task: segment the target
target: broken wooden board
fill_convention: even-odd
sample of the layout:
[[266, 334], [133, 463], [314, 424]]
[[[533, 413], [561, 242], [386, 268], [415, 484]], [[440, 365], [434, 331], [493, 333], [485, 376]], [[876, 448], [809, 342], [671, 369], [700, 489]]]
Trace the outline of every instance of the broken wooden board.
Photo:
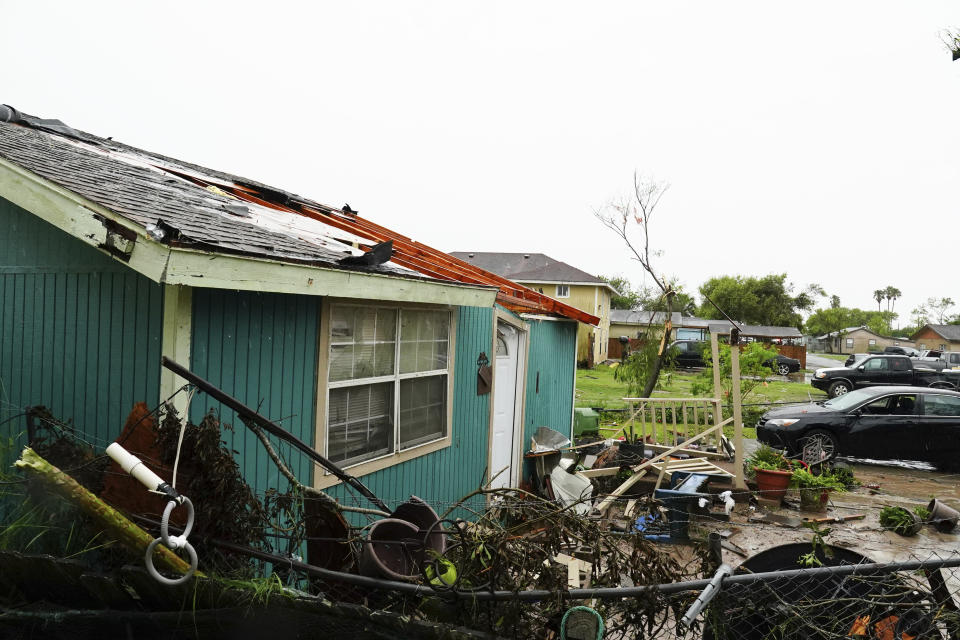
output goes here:
[[707, 458], [715, 458], [728, 459], [727, 454], [703, 450], [682, 448], [680, 449], [675, 449], [669, 446], [665, 445], [654, 444], [646, 443], [645, 446], [655, 452], [664, 452], [670, 450], [677, 455], [686, 455], [690, 457]]
[[734, 478], [733, 474], [702, 458], [688, 460], [669, 460], [653, 463], [651, 467], [661, 472], [665, 479], [669, 480], [673, 472], [680, 471], [703, 474], [728, 478]]
[[620, 467], [606, 467], [608, 468], [589, 469], [578, 473], [588, 478], [603, 477], [617, 475], [620, 471]]
[[700, 440], [716, 431], [721, 431], [724, 426], [733, 420], [729, 418], [706, 430], [675, 447], [670, 450], [660, 454], [655, 457], [632, 468], [635, 473], [604, 499], [596, 508], [599, 513], [603, 514], [612, 504], [616, 499], [632, 487], [642, 476], [646, 474], [646, 470], [654, 463], [658, 462], [666, 458], [673, 452]]
[[580, 576], [581, 571], [585, 572], [588, 579], [592, 571], [592, 564], [588, 562], [568, 555], [561, 553], [552, 558], [558, 563], [567, 566], [568, 574], [568, 587], [572, 589], [577, 589], [581, 587]]

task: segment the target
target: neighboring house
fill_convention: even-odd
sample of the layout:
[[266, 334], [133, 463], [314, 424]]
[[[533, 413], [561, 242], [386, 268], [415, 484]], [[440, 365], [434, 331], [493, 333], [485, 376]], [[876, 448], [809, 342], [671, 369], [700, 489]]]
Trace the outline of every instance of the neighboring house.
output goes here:
[[[270, 418], [356, 476], [389, 503], [415, 494], [438, 504], [449, 503], [476, 489], [486, 473], [508, 468], [498, 484], [518, 484], [523, 450], [539, 425], [571, 432], [574, 393], [577, 322], [596, 325], [598, 318], [406, 238], [355, 215], [258, 183], [145, 151], [25, 115], [0, 124], [0, 344], [0, 419], [4, 433], [23, 445], [22, 420], [13, 419], [29, 405], [44, 405], [100, 450], [119, 435], [126, 416], [137, 400], [155, 407], [184, 384], [160, 366], [161, 355], [168, 356]], [[222, 436], [256, 492], [287, 487], [260, 444], [231, 411], [198, 393], [187, 410], [195, 423], [212, 407], [235, 428]], [[300, 479], [343, 499], [349, 494], [336, 479], [297, 454], [288, 461]], [[384, 264], [362, 264], [375, 244], [392, 239], [393, 256]], [[493, 392], [483, 396], [478, 388], [478, 368], [485, 357], [493, 368]], [[183, 392], [173, 402], [186, 410]]]
[[450, 252], [456, 257], [478, 267], [497, 274], [598, 317], [600, 322], [595, 326], [585, 323], [580, 324], [578, 331], [578, 361], [592, 364], [602, 362], [608, 358], [607, 342], [610, 335], [610, 295], [618, 293], [609, 283], [568, 264], [542, 254], [478, 252], [458, 252]]
[[872, 331], [864, 326], [858, 327], [849, 327], [836, 332], [832, 332], [815, 337], [808, 338], [808, 344], [811, 350], [842, 354], [865, 353], [881, 351], [888, 346], [900, 346], [915, 347], [915, 342], [909, 339], [881, 335]]
[[[650, 326], [663, 327], [666, 316], [665, 312], [656, 312], [613, 309], [611, 313], [610, 322], [610, 339], [616, 339], [623, 335], [634, 339], [642, 337]], [[672, 331], [670, 340], [689, 339], [705, 339], [708, 334], [707, 328], [709, 321], [693, 317], [683, 317], [680, 312], [671, 312]]]
[[940, 325], [926, 324], [909, 338], [915, 343], [917, 349], [935, 349], [951, 351], [956, 351], [960, 350], [960, 325]]

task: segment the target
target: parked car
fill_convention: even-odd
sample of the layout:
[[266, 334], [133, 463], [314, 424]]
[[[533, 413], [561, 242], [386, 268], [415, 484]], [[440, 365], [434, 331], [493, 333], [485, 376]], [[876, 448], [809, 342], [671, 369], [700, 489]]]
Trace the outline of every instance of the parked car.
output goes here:
[[892, 385], [915, 386], [927, 386], [954, 389], [960, 386], [960, 371], [936, 370], [903, 355], [873, 355], [854, 363], [851, 367], [822, 368], [817, 370], [811, 380], [812, 386], [827, 393], [832, 398], [863, 387]]
[[[704, 350], [709, 350], [709, 342], [697, 340], [680, 340], [674, 342], [668, 347], [670, 356], [678, 367], [705, 367]], [[788, 357], [778, 353], [777, 356], [766, 363], [777, 373], [781, 375], [786, 375], [800, 370], [800, 363], [798, 359]]]
[[885, 386], [856, 390], [823, 402], [779, 408], [765, 413], [757, 423], [758, 439], [762, 442], [785, 450], [791, 455], [801, 455], [807, 461], [827, 460], [839, 455], [877, 459], [923, 460], [942, 466], [955, 465], [960, 453], [960, 392], [926, 387], [903, 387]]
[[883, 354], [896, 355], [905, 355], [911, 357], [920, 357], [920, 351], [912, 347], [900, 346], [886, 346], [883, 351]]
[[926, 366], [935, 366], [941, 368], [960, 369], [960, 352], [954, 351], [928, 350], [924, 350], [916, 360]]

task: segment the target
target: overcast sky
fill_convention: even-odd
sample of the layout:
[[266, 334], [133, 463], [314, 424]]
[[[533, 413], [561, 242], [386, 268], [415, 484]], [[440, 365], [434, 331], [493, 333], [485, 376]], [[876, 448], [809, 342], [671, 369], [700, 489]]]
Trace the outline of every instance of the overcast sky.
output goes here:
[[960, 223], [960, 61], [952, 63], [938, 33], [960, 24], [960, 4], [953, 2], [655, 2], [601, 3], [246, 2], [177, 4], [0, 2], [0, 103], [124, 142], [262, 181], [338, 207], [346, 202], [363, 215], [441, 250], [542, 252], [594, 274], [623, 275], [640, 283], [642, 274], [613, 235], [592, 218], [592, 211], [630, 190], [634, 169], [671, 184], [652, 221], [653, 245], [663, 252], [656, 265], [693, 291], [711, 275], [787, 273], [798, 289], [815, 281], [848, 306], [876, 308], [871, 291], [891, 284], [903, 290], [901, 324], [912, 308], [930, 296], [960, 298]]

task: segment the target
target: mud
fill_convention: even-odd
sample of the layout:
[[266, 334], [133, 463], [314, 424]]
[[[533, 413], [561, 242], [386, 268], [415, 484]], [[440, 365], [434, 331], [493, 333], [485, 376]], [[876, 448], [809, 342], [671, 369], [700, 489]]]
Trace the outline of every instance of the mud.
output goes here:
[[[773, 546], [795, 542], [811, 541], [812, 533], [806, 527], [786, 528], [764, 523], [749, 522], [750, 516], [767, 512], [798, 518], [840, 517], [863, 514], [864, 519], [824, 523], [820, 527], [831, 529], [826, 538], [827, 543], [852, 549], [877, 562], [903, 561], [929, 558], [933, 554], [945, 555], [960, 552], [960, 526], [950, 533], [940, 533], [927, 524], [917, 536], [905, 537], [883, 529], [879, 523], [879, 512], [884, 505], [902, 506], [912, 510], [916, 506], [926, 506], [933, 497], [960, 511], [960, 476], [936, 471], [920, 463], [869, 463], [862, 461], [849, 461], [861, 486], [849, 492], [833, 492], [826, 512], [799, 511], [797, 499], [789, 494], [783, 506], [774, 509], [746, 503], [742, 494], [729, 523], [701, 519], [698, 525], [704, 532], [728, 530], [732, 532], [728, 540], [743, 549], [750, 556]], [[745, 558], [724, 549], [724, 561], [734, 566], [739, 565]]]

